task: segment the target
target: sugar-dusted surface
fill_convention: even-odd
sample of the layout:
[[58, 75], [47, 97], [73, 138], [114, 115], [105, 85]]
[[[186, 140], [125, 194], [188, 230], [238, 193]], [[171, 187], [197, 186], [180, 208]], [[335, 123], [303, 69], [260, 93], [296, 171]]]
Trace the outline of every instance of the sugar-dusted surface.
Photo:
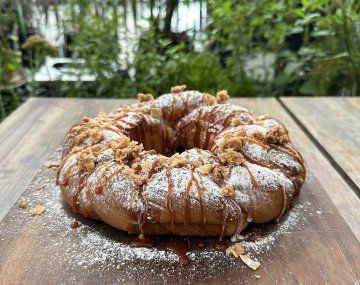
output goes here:
[[[176, 255], [162, 248], [163, 240], [178, 239], [173, 237], [163, 237], [158, 239], [158, 247], [149, 249], [133, 248], [130, 243], [132, 237], [101, 222], [93, 221], [71, 213], [66, 203], [61, 202], [59, 189], [54, 184], [55, 170], [46, 168], [39, 172], [22, 197], [28, 203], [25, 209], [14, 207], [0, 225], [0, 284], [9, 284], [18, 282], [39, 284], [46, 280], [52, 284], [88, 283], [97, 284], [144, 284], [150, 282], [172, 284], [208, 283], [215, 284], [227, 282], [231, 284], [245, 283], [250, 284], [266, 284], [278, 282], [289, 284], [300, 282], [305, 284], [310, 281], [318, 284], [338, 281], [347, 284], [355, 283], [359, 278], [358, 255], [349, 260], [349, 254], [359, 249], [359, 245], [326, 196], [320, 202], [316, 196], [323, 191], [310, 172], [301, 196], [297, 198], [295, 205], [277, 224], [271, 223], [260, 226], [252, 226], [239, 238], [245, 238], [244, 246], [248, 255], [262, 263], [261, 267], [255, 272], [245, 266], [240, 259], [235, 259], [215, 250], [213, 246], [215, 239], [206, 239], [206, 249], [198, 248], [199, 238], [188, 238], [191, 248], [188, 254], [191, 262], [186, 268], [180, 264]], [[29, 209], [38, 204], [46, 206], [46, 212], [40, 216], [30, 216]], [[79, 221], [80, 227], [73, 230], [70, 226], [74, 220]], [[37, 185], [45, 185], [44, 189], [36, 191]], [[58, 153], [49, 160], [59, 159]], [[256, 279], [255, 274], [260, 276], [260, 280]]]

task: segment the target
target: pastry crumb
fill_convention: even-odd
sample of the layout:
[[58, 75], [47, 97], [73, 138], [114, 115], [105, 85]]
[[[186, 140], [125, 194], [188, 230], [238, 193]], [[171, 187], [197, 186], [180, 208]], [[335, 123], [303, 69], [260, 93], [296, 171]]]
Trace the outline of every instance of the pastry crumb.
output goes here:
[[234, 187], [230, 185], [225, 185], [225, 186], [221, 188], [221, 190], [224, 196], [229, 197], [234, 197], [236, 193], [235, 192]]
[[118, 264], [117, 266], [116, 266], [117, 271], [118, 270], [122, 267]]
[[185, 90], [186, 89], [186, 85], [184, 84], [182, 85], [180, 85], [172, 87], [171, 88], [170, 92], [173, 93], [179, 93]]
[[204, 175], [209, 174], [214, 167], [214, 165], [209, 164], [205, 164], [201, 166], [200, 170], [200, 174]]
[[35, 189], [36, 187], [36, 190], [40, 190], [44, 189], [45, 186], [43, 184], [40, 184], [36, 185]]
[[153, 101], [154, 99], [153, 95], [149, 93], [143, 94], [145, 93], [139, 93], [138, 96], [138, 101], [142, 103], [142, 102], [146, 102]]
[[36, 215], [40, 215], [45, 212], [46, 209], [45, 206], [38, 204], [40, 205], [37, 205], [33, 208], [30, 209], [30, 214], [34, 216]]
[[58, 167], [60, 164], [60, 162], [53, 161], [49, 161], [43, 164], [45, 165], [42, 166], [49, 168]]
[[260, 279], [260, 275], [255, 275], [256, 280], [257, 279]]
[[26, 201], [22, 199], [20, 199], [19, 201], [18, 199], [18, 204], [19, 208], [25, 208], [26, 206]]
[[249, 256], [245, 255], [240, 255], [240, 257], [245, 264], [249, 267], [254, 270], [254, 271], [258, 269], [261, 264], [260, 262], [252, 260]]
[[242, 243], [236, 243], [230, 246], [226, 249], [226, 254], [229, 255], [233, 255], [235, 257], [239, 257], [239, 256], [244, 254], [245, 253], [244, 249], [241, 244]]
[[216, 96], [216, 100], [218, 104], [222, 104], [227, 102], [229, 100], [230, 96], [229, 96], [227, 91], [225, 90], [221, 90], [223, 91], [219, 91]]

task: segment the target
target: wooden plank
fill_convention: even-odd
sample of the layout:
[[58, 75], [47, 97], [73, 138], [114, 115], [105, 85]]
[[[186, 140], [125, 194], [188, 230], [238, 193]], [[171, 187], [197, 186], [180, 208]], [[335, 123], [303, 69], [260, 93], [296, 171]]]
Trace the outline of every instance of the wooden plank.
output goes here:
[[360, 196], [360, 102], [360, 97], [317, 97], [313, 98], [289, 97], [283, 97], [281, 100], [303, 125], [343, 171], [342, 174], [350, 179], [356, 186], [356, 190]]
[[[275, 99], [242, 99], [232, 101], [253, 110], [259, 114], [268, 113], [279, 119], [288, 127], [292, 139], [304, 157], [308, 171], [307, 180], [296, 203], [300, 208], [291, 210], [278, 225], [272, 224], [262, 226], [258, 229], [271, 240], [272, 234], [280, 232], [271, 249], [259, 254], [253, 253], [262, 263], [261, 269], [254, 273], [238, 260], [231, 259], [212, 250], [212, 241], [208, 240], [208, 254], [204, 254], [193, 245], [192, 261], [187, 268], [158, 257], [154, 259], [134, 257], [127, 259], [119, 245], [126, 247], [129, 243], [128, 236], [101, 223], [92, 222], [72, 214], [67, 207], [59, 206], [60, 201], [55, 194], [53, 183], [55, 172], [46, 168], [39, 176], [50, 177], [51, 184], [44, 190], [36, 191], [34, 186], [41, 177], [37, 178], [26, 192], [24, 197], [31, 206], [40, 203], [47, 203], [49, 211], [39, 217], [29, 217], [28, 209], [22, 210], [15, 206], [0, 224], [0, 283], [25, 283], [36, 284], [45, 282], [52, 283], [93, 283], [127, 283], [131, 284], [160, 283], [179, 284], [189, 282], [204, 284], [237, 284], [241, 283], [256, 284], [282, 283], [287, 284], [355, 284], [360, 277], [360, 245], [355, 236], [359, 237], [359, 201], [352, 191], [310, 140], [282, 108]], [[78, 230], [71, 230], [69, 224], [75, 217], [82, 225]], [[293, 217], [298, 221], [295, 227], [283, 228]], [[96, 108], [96, 101], [90, 101], [92, 108]], [[261, 278], [257, 280], [254, 274], [259, 274]], [[83, 101], [74, 101], [77, 106]], [[118, 270], [116, 265], [121, 262]]]
[[[171, 237], [158, 238], [159, 249], [135, 249], [131, 247], [130, 236], [100, 222], [94, 222], [73, 214], [66, 204], [62, 206], [58, 189], [54, 187], [55, 170], [45, 169], [36, 178], [24, 195], [24, 199], [29, 203], [26, 209], [14, 207], [0, 224], [0, 284], [41, 284], [45, 281], [50, 284], [212, 284], [354, 284], [360, 277], [360, 244], [347, 226], [315, 177], [311, 174], [304, 186], [303, 191], [296, 201], [297, 206], [281, 219], [279, 224], [270, 223], [251, 230], [259, 237], [259, 244], [263, 244], [263, 250], [259, 253], [248, 250], [251, 255], [261, 261], [261, 267], [255, 272], [243, 265], [239, 259], [231, 258], [213, 248], [215, 239], [205, 239], [208, 248], [200, 249], [197, 245], [198, 239], [192, 237], [188, 240], [191, 246], [190, 264], [185, 267], [178, 263], [175, 256], [161, 248], [161, 243]], [[41, 216], [33, 217], [28, 214], [29, 207], [39, 203], [45, 204], [48, 210]], [[36, 190], [35, 186], [42, 182], [46, 177], [53, 181], [42, 190]], [[75, 219], [82, 225], [76, 229], [71, 229], [70, 224]], [[258, 280], [255, 275], [260, 276]]]
[[[65, 132], [71, 125], [85, 115], [94, 116], [99, 112], [115, 108], [120, 102], [116, 100], [67, 99], [31, 98], [9, 116], [5, 121], [0, 124], [0, 158], [0, 220], [2, 219], [40, 167], [45, 162], [48, 157], [61, 143]], [[124, 103], [129, 102], [125, 100]]]

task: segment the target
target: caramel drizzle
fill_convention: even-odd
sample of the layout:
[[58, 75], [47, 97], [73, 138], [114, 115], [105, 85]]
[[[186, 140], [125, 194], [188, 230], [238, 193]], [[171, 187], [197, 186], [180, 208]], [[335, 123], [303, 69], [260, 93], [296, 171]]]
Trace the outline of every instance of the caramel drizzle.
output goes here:
[[[200, 184], [198, 180], [194, 174], [194, 181], [196, 185], [198, 193], [199, 202], [200, 206], [200, 220], [202, 221], [201, 228], [201, 235], [205, 235], [206, 217], [206, 213], [205, 207], [203, 201], [202, 194], [205, 190], [205, 189], [202, 184], [204, 183], [202, 183]], [[200, 178], [201, 180], [201, 177]]]
[[220, 242], [224, 240], [223, 239], [225, 232], [226, 225], [227, 223], [228, 213], [227, 209], [228, 207], [226, 203], [225, 201], [224, 206], [222, 214], [221, 231], [219, 239]]
[[98, 195], [100, 195], [102, 192], [104, 186], [103, 183], [104, 178], [106, 183], [106, 177], [107, 173], [110, 169], [112, 167], [118, 163], [116, 162], [111, 162], [111, 163], [104, 167], [105, 168], [102, 173], [98, 180], [98, 184], [96, 188], [95, 189], [95, 193]]
[[79, 209], [78, 198], [80, 194], [85, 187], [87, 183], [87, 179], [88, 178], [84, 179], [77, 190], [76, 191], [73, 197], [72, 201], [73, 205], [72, 204], [72, 209], [74, 213], [78, 213], [79, 211]]
[[171, 179], [171, 173], [169, 167], [166, 171], [166, 175], [168, 180], [168, 186], [166, 198], [167, 202], [167, 208], [169, 212], [171, 222], [171, 226], [174, 231], [174, 213], [172, 205], [172, 201], [171, 197], [173, 188], [173, 182]]
[[142, 185], [140, 190], [139, 191], [140, 198], [144, 205], [144, 210], [140, 215], [139, 226], [139, 230], [142, 235], [143, 233], [143, 228], [146, 223], [147, 219], [148, 207], [148, 202], [146, 198], [146, 196], [144, 196], [143, 189], [143, 185]]
[[287, 200], [285, 187], [282, 185], [281, 184], [282, 192], [282, 208], [279, 214], [275, 219], [276, 222], [280, 221], [279, 220], [283, 215], [285, 211], [287, 204]]
[[71, 177], [71, 175], [70, 174], [73, 169], [77, 164], [77, 161], [76, 161], [72, 163], [67, 169], [65, 173], [65, 178], [61, 185], [62, 187], [66, 187], [68, 184], [69, 180]]
[[258, 189], [259, 187], [259, 186], [255, 178], [254, 177], [252, 172], [246, 164], [245, 163], [242, 165], [247, 172], [250, 178], [251, 183], [254, 189]]
[[189, 168], [188, 168], [190, 172], [191, 173], [186, 185], [185, 200], [184, 218], [184, 225], [188, 224], [189, 220], [190, 210], [190, 191], [194, 177], [194, 173], [193, 169]]

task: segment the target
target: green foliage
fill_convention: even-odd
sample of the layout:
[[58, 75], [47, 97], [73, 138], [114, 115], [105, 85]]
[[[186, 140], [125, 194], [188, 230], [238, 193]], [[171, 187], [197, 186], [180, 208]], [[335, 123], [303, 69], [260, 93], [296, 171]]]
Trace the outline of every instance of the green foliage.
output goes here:
[[[328, 95], [359, 95], [360, 67], [360, 2], [353, 0], [254, 0], [250, 1], [224, 0], [202, 0], [202, 4], [207, 6], [207, 24], [205, 29], [192, 38], [192, 31], [187, 31], [189, 40], [177, 41], [169, 30], [169, 25], [174, 19], [173, 14], [179, 4], [178, 0], [158, 1], [149, 1], [149, 18], [139, 18], [136, 1], [115, 0], [104, 1], [68, 0], [64, 5], [67, 11], [57, 24], [73, 37], [69, 48], [74, 59], [84, 59], [83, 73], [95, 73], [97, 80], [93, 82], [57, 82], [50, 92], [58, 96], [97, 97], [135, 97], [138, 92], [148, 92], [158, 95], [168, 91], [172, 85], [185, 83], [191, 89], [197, 89], [212, 93], [226, 88], [232, 96]], [[0, 14], [0, 40], [1, 85], [9, 89], [9, 80], [13, 70], [19, 70], [18, 38], [25, 35], [32, 15], [23, 15], [34, 9], [25, 1], [11, 6], [13, 10]], [[22, 47], [30, 51], [31, 75], [35, 73], [46, 55], [54, 54], [54, 49], [40, 36], [32, 36]], [[126, 28], [130, 17], [147, 24], [140, 26], [136, 25], [136, 36]], [[39, 87], [33, 84], [29, 90], [34, 94], [39, 94]], [[0, 97], [2, 115], [7, 112]], [[17, 52], [12, 52], [7, 45], [9, 41], [13, 43], [10, 47]], [[126, 45], [138, 41], [135, 48]], [[183, 4], [190, 5], [192, 1], [182, 0]], [[126, 13], [130, 8], [132, 13]], [[46, 6], [41, 8], [46, 11]]]

